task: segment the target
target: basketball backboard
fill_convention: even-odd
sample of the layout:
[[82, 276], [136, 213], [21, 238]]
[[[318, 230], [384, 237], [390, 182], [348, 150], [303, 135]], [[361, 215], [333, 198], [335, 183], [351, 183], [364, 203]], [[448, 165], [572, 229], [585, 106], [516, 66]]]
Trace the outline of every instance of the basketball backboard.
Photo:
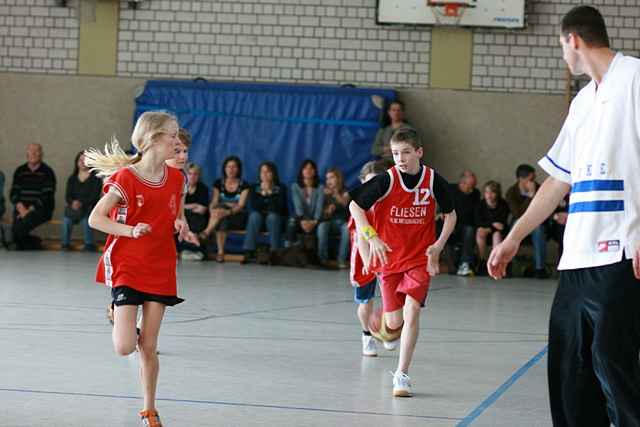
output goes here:
[[[481, 27], [525, 28], [525, 0], [386, 0], [378, 0], [377, 19], [378, 24], [446, 25]], [[451, 16], [455, 9], [456, 16]]]

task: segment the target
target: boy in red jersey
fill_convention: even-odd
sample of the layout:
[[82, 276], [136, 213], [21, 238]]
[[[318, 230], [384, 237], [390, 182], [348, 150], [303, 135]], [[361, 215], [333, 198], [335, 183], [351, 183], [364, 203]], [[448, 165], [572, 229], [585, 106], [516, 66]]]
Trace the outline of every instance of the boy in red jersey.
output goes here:
[[[375, 274], [371, 271], [363, 272], [364, 264], [358, 248], [362, 243], [362, 237], [357, 235], [355, 222], [351, 217], [348, 224], [351, 240], [350, 273], [350, 280], [351, 284], [354, 288], [354, 301], [358, 304], [357, 309], [357, 315], [362, 327], [362, 352], [363, 356], [375, 357], [377, 354], [376, 341], [370, 332], [368, 322], [373, 310], [373, 299], [375, 296], [375, 290], [377, 282]], [[372, 179], [377, 175], [384, 172], [389, 166], [386, 161], [370, 161], [363, 166], [359, 177], [362, 184]], [[365, 212], [370, 223], [374, 219], [372, 210]], [[388, 349], [392, 349], [396, 347], [388, 348], [386, 341], [385, 345]]]
[[[89, 223], [92, 227], [108, 234], [105, 251], [98, 264], [96, 281], [111, 287], [115, 306], [112, 338], [115, 350], [120, 355], [127, 355], [139, 348], [140, 372], [144, 398], [144, 408], [140, 413], [142, 425], [148, 427], [162, 427], [154, 404], [160, 364], [156, 351], [160, 326], [166, 307], [183, 302], [177, 297], [176, 280], [176, 255], [174, 231], [183, 239], [189, 228], [180, 216], [184, 191], [184, 176], [179, 170], [166, 166], [165, 161], [174, 157], [178, 126], [176, 118], [168, 113], [146, 112], [138, 119], [131, 140], [138, 153], [133, 157], [126, 155], [115, 140], [101, 152], [92, 149], [85, 152], [86, 164], [107, 179], [103, 188], [104, 194], [91, 213]], [[138, 305], [142, 305], [143, 314], [139, 338], [136, 333]]]
[[[184, 192], [186, 197], [189, 197], [189, 182], [187, 166], [192, 139], [190, 133], [185, 128], [180, 128], [177, 137], [177, 143], [175, 147], [175, 157], [166, 161], [167, 165], [173, 168], [179, 169], [183, 174], [185, 178], [185, 187]], [[200, 261], [205, 258], [207, 252], [201, 249], [201, 244], [196, 234], [190, 231], [183, 241], [176, 241], [177, 249], [180, 254], [182, 260], [195, 260]], [[183, 199], [183, 210], [180, 217], [188, 223], [185, 210], [202, 209], [205, 207], [194, 207], [194, 203], [188, 203]]]
[[[365, 269], [374, 268], [379, 272], [379, 276], [386, 327], [392, 330], [402, 328], [398, 366], [394, 374], [393, 396], [410, 397], [412, 393], [408, 372], [418, 336], [420, 309], [425, 305], [431, 277], [439, 273], [439, 255], [455, 226], [456, 216], [448, 189], [447, 181], [430, 168], [421, 164], [423, 151], [416, 132], [411, 129], [400, 128], [394, 133], [390, 144], [395, 166], [353, 191], [350, 210], [356, 225], [358, 235], [368, 241], [368, 252], [365, 245], [362, 255]], [[445, 216], [443, 230], [436, 241], [435, 216], [436, 200]], [[373, 207], [373, 224], [368, 221], [366, 212]]]

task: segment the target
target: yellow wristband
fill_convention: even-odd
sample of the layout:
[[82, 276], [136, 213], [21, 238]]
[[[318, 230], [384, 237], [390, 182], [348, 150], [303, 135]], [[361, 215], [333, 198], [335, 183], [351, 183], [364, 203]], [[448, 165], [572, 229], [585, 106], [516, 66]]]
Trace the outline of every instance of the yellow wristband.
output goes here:
[[365, 240], [369, 240], [377, 236], [377, 232], [376, 231], [371, 225], [366, 225], [368, 226], [363, 227], [361, 233]]

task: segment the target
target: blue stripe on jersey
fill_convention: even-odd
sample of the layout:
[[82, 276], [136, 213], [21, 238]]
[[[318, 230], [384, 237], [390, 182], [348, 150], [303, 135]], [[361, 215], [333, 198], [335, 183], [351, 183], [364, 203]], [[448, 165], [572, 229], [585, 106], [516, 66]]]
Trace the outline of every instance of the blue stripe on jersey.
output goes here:
[[569, 170], [565, 169], [560, 166], [552, 159], [547, 155], [545, 155], [545, 158], [549, 160], [550, 163], [558, 169], [564, 172], [565, 173], [570, 175], [571, 173]]
[[578, 202], [570, 204], [569, 209], [569, 213], [588, 212], [605, 212], [624, 211], [624, 200], [607, 200], [605, 201], [594, 201]]
[[572, 193], [579, 192], [604, 191], [624, 191], [624, 180], [588, 180], [584, 181], [577, 182], [573, 185], [571, 191]]

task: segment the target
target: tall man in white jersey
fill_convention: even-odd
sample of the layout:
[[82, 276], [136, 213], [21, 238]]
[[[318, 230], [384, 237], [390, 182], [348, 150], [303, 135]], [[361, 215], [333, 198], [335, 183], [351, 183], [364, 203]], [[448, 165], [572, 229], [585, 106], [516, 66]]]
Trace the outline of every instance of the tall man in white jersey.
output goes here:
[[567, 118], [555, 143], [539, 164], [550, 176], [541, 187], [531, 204], [504, 241], [493, 250], [487, 266], [492, 277], [499, 279], [504, 276], [506, 266], [516, 253], [522, 239], [550, 215], [566, 194], [570, 191], [569, 213], [564, 238], [564, 251], [559, 265], [560, 279], [550, 316], [548, 369], [550, 402], [554, 427], [640, 426], [640, 368], [638, 360], [640, 345], [640, 192], [637, 188], [640, 184], [640, 60], [611, 51], [604, 19], [595, 8], [579, 5], [567, 13], [562, 20], [560, 41], [565, 61], [574, 75], [587, 74], [592, 78], [590, 84], [580, 91], [572, 103]]

